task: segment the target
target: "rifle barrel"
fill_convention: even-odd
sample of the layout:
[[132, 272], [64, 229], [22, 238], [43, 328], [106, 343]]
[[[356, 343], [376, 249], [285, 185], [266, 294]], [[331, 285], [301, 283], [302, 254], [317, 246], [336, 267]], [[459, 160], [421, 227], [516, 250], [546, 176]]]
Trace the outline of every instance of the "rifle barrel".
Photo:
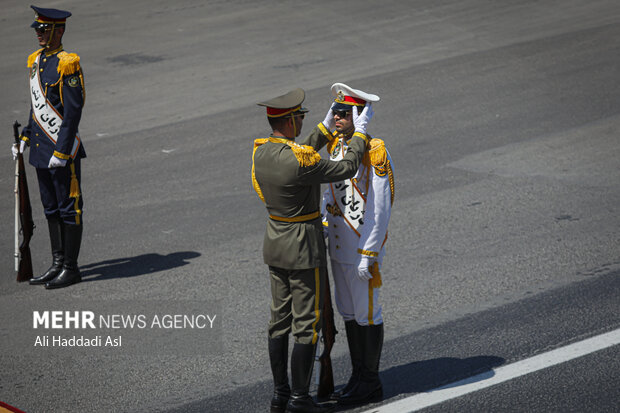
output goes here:
[[16, 158], [15, 179], [15, 190], [14, 188], [15, 196], [15, 238], [14, 236], [15, 244], [14, 254], [15, 258], [15, 271], [19, 271], [20, 252], [19, 249], [19, 238], [20, 216], [20, 212], [19, 189], [19, 162]]

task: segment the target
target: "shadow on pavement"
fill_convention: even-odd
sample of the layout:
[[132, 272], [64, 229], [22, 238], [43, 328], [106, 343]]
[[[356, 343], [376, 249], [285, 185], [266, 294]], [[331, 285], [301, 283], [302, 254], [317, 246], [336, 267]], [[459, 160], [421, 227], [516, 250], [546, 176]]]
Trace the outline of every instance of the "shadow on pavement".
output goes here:
[[[480, 379], [484, 380], [494, 376], [493, 368], [503, 365], [506, 362], [504, 358], [493, 356], [477, 356], [464, 359], [456, 358], [439, 358], [414, 362], [390, 368], [384, 371], [380, 371], [380, 377], [382, 381], [384, 393], [383, 401], [403, 394], [411, 395], [424, 392], [468, 378], [485, 373]], [[353, 410], [361, 411], [369, 409], [378, 404], [367, 403], [369, 404], [348, 407], [340, 406], [336, 409], [337, 412]]]
[[[379, 372], [383, 384], [384, 394], [383, 401], [402, 394], [412, 394], [427, 391], [460, 380], [486, 372], [484, 379], [494, 376], [493, 369], [505, 363], [505, 358], [493, 356], [477, 356], [464, 359], [454, 358], [439, 358], [415, 362], [393, 367]], [[171, 413], [228, 412], [233, 411], [240, 413], [262, 411], [267, 411], [273, 388], [272, 380], [267, 380], [256, 384], [238, 388], [233, 391], [186, 404], [180, 407], [164, 411]], [[350, 406], [338, 406], [335, 412], [350, 411], [362, 411], [375, 407], [380, 404], [369, 403], [364, 405]], [[339, 357], [333, 361], [335, 371], [349, 371], [350, 367], [348, 357]], [[269, 376], [269, 372], [267, 367], [264, 375]], [[343, 387], [345, 382], [335, 388]]]
[[150, 253], [132, 257], [112, 259], [80, 266], [81, 274], [84, 282], [93, 281], [98, 281], [117, 278], [123, 278], [150, 274], [183, 266], [189, 264], [189, 260], [200, 256], [200, 253], [192, 251], [185, 251], [163, 255], [156, 253]]
[[400, 366], [392, 367], [381, 373], [384, 389], [385, 398], [390, 398], [402, 394], [423, 392], [483, 373], [488, 372], [483, 378], [488, 378], [494, 376], [493, 369], [506, 363], [504, 358], [493, 356], [477, 356], [463, 359], [455, 358], [439, 358], [414, 362]]

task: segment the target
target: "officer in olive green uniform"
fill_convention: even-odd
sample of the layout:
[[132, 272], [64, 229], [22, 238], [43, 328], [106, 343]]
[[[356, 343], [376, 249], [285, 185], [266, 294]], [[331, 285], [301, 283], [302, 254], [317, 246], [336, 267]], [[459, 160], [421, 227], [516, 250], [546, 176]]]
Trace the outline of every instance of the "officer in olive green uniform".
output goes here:
[[[275, 389], [271, 404], [271, 412], [327, 412], [333, 409], [317, 405], [309, 395], [309, 383], [311, 378], [316, 344], [320, 327], [322, 302], [321, 285], [326, 282], [327, 266], [326, 250], [320, 213], [321, 183], [338, 181], [352, 177], [357, 171], [367, 146], [366, 126], [373, 113], [369, 104], [359, 116], [355, 111], [356, 132], [350, 142], [347, 154], [338, 162], [323, 160], [316, 151], [328, 143], [332, 136], [326, 128], [327, 120], [317, 126], [303, 142], [310, 145], [299, 145], [293, 140], [300, 134], [306, 109], [301, 106], [305, 97], [303, 89], [296, 89], [284, 95], [258, 104], [266, 107], [268, 119], [273, 131], [269, 137], [255, 140], [253, 157], [252, 178], [254, 188], [265, 204], [269, 214], [263, 248], [264, 261], [269, 267], [272, 297], [269, 330], [269, 352]], [[292, 393], [289, 386], [287, 370], [288, 336], [291, 331], [295, 339], [291, 360]]]

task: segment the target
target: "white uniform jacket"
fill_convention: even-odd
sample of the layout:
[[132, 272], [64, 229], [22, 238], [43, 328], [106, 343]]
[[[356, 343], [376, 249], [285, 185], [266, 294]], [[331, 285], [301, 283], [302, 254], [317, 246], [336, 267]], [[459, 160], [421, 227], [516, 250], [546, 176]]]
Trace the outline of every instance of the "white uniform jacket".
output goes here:
[[[369, 148], [355, 177], [349, 180], [329, 184], [324, 194], [322, 206], [323, 221], [328, 233], [330, 258], [344, 264], [358, 265], [363, 255], [375, 257], [380, 265], [385, 254], [384, 246], [387, 239], [388, 227], [394, 196], [394, 182], [391, 158], [382, 140], [374, 138], [369, 141]], [[344, 138], [333, 139], [328, 148], [330, 159], [338, 161], [346, 152], [347, 146]]]

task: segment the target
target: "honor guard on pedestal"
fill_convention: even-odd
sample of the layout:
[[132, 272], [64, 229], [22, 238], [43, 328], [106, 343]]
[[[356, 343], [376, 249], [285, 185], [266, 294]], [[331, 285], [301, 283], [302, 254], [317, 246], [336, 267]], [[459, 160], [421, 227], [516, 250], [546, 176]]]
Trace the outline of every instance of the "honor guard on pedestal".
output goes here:
[[[332, 396], [341, 404], [357, 404], [382, 398], [382, 387], [378, 373], [383, 340], [383, 326], [382, 309], [378, 299], [382, 282], [380, 270], [385, 251], [388, 227], [394, 195], [394, 181], [391, 158], [383, 140], [369, 136], [369, 149], [354, 177], [329, 184], [324, 196], [322, 209], [329, 239], [329, 252], [335, 288], [336, 306], [344, 321], [352, 365], [352, 375], [345, 387]], [[350, 142], [354, 133], [353, 112], [371, 102], [380, 101], [378, 96], [354, 89], [342, 83], [332, 85], [332, 94], [336, 97], [332, 109], [335, 121], [330, 128], [335, 133], [327, 148], [331, 160], [336, 161], [343, 158], [350, 150]]]
[[31, 147], [29, 161], [36, 169], [42, 203], [48, 224], [52, 254], [52, 265], [45, 273], [30, 280], [30, 284], [44, 284], [47, 289], [64, 287], [82, 281], [77, 262], [82, 236], [82, 211], [83, 203], [80, 181], [81, 174], [80, 161], [86, 154], [80, 140], [78, 129], [85, 98], [84, 79], [78, 55], [65, 51], [62, 44], [62, 38], [65, 31], [66, 19], [72, 14], [68, 11], [31, 6], [35, 13], [35, 20], [30, 27], [35, 29], [40, 48], [27, 58], [29, 74], [31, 108], [28, 123], [21, 132], [21, 144], [12, 148], [14, 154], [18, 151], [23, 152], [27, 146]]
[[[321, 183], [341, 181], [352, 177], [358, 169], [367, 145], [366, 126], [373, 114], [370, 105], [359, 114], [355, 113], [355, 130], [349, 142], [349, 151], [338, 162], [322, 159], [316, 151], [329, 142], [332, 136], [323, 124], [319, 124], [301, 144], [295, 143], [295, 138], [300, 134], [306, 109], [301, 106], [306, 94], [301, 88], [259, 104], [266, 107], [268, 120], [273, 132], [268, 138], [256, 139], [254, 143], [252, 174], [253, 187], [265, 204], [268, 214], [263, 250], [264, 261], [269, 267], [272, 300], [268, 347], [275, 388], [271, 404], [271, 412], [327, 412], [334, 408], [317, 405], [309, 394], [309, 389], [322, 314], [322, 284], [326, 282], [326, 249], [320, 213], [321, 201]], [[291, 359], [291, 386], [289, 382], [287, 365], [289, 333], [295, 338]]]

